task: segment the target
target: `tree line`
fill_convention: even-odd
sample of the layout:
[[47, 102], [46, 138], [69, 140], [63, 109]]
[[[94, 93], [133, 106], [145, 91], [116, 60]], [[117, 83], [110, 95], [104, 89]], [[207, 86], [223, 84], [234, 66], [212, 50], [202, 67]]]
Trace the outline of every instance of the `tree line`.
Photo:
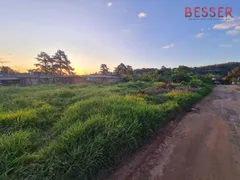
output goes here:
[[[193, 68], [185, 66], [180, 66], [177, 68], [167, 68], [163, 65], [161, 69], [153, 68], [133, 69], [132, 66], [121, 63], [111, 72], [106, 64], [101, 64], [99, 72], [94, 73], [96, 74], [107, 75], [117, 75], [121, 77], [123, 81], [128, 81], [132, 80], [137, 81], [139, 80], [144, 81], [151, 81], [174, 82], [189, 82], [196, 74], [201, 75], [208, 79], [215, 78], [219, 79], [222, 83], [227, 83], [239, 81], [240, 75], [240, 63], [236, 62], [231, 62], [227, 63], [200, 67], [199, 68], [195, 67]], [[37, 68], [28, 70], [31, 73], [38, 73], [46, 75], [59, 75], [68, 76], [75, 75], [74, 69], [71, 65], [71, 62], [66, 54], [63, 50], [58, 50], [54, 55], [50, 55], [44, 52], [39, 53], [36, 58], [37, 62], [33, 65]], [[3, 74], [17, 74], [17, 71], [7, 66], [0, 67], [0, 72]], [[225, 77], [221, 74], [227, 74]], [[236, 67], [234, 70], [234, 66]], [[219, 71], [221, 72], [219, 75]]]

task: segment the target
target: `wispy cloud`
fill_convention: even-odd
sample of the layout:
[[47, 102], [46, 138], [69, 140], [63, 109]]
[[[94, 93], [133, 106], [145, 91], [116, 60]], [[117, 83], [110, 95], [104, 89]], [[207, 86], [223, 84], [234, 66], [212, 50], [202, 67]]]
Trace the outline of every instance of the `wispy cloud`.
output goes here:
[[200, 33], [196, 35], [195, 38], [202, 38], [204, 35], [204, 33]]
[[110, 7], [114, 4], [112, 2], [108, 2], [107, 5], [109, 7]]
[[167, 49], [171, 48], [175, 46], [174, 44], [169, 44], [171, 45], [167, 45], [161, 48], [166, 49]]
[[143, 18], [147, 16], [147, 13], [142, 12], [138, 14], [139, 19], [140, 18]]
[[236, 18], [233, 18], [229, 20], [223, 20], [223, 23], [217, 24], [214, 26], [213, 25], [213, 29], [219, 29], [221, 30], [228, 29], [236, 27], [240, 25], [240, 17]]
[[235, 29], [234, 30], [230, 30], [226, 32], [226, 34], [234, 36], [232, 35], [236, 35], [240, 33], [240, 31]]
[[237, 30], [240, 30], [240, 24], [238, 27], [237, 25], [235, 29]]
[[228, 44], [221, 44], [218, 46], [225, 48], [229, 48], [233, 46], [229, 44]]

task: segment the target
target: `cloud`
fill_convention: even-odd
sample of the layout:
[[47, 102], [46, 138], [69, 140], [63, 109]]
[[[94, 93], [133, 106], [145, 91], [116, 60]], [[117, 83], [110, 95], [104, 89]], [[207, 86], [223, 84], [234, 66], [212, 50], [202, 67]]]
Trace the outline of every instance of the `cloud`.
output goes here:
[[236, 30], [240, 30], [240, 25], [238, 26], [235, 27]]
[[236, 30], [230, 30], [226, 32], [226, 34], [234, 36], [232, 35], [236, 35], [240, 33], [240, 31]]
[[142, 12], [138, 14], [139, 19], [140, 18], [143, 18], [147, 16], [147, 13]]
[[240, 17], [236, 18], [233, 18], [229, 20], [223, 20], [223, 23], [217, 24], [214, 26], [213, 25], [213, 29], [217, 29], [221, 30], [228, 29], [236, 27], [240, 25]]
[[221, 44], [219, 45], [220, 47], [229, 48], [233, 46], [229, 44], [228, 44]]
[[114, 4], [111, 2], [110, 2], [106, 4], [108, 5], [106, 6], [110, 7]]
[[204, 34], [205, 33], [200, 33], [196, 35], [195, 38], [202, 38]]
[[169, 44], [171, 45], [167, 45], [161, 48], [166, 49], [167, 49], [171, 48], [175, 46], [174, 44]]

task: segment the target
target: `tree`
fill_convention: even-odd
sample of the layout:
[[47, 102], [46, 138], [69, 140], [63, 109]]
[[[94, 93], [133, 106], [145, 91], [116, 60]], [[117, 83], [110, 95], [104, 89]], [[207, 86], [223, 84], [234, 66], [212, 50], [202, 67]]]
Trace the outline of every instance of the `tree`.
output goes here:
[[14, 70], [11, 68], [7, 66], [4, 66], [0, 67], [0, 72], [3, 74], [14, 74], [19, 73], [15, 70]]
[[191, 78], [191, 75], [193, 75], [192, 71], [191, 73], [191, 68], [190, 68], [186, 66], [179, 66], [179, 67], [173, 70], [172, 72], [171, 79], [170, 77], [171, 81], [178, 83], [182, 82], [182, 81], [186, 82], [190, 82]]
[[100, 73], [102, 74], [106, 74], [104, 75], [109, 74], [109, 69], [106, 64], [101, 64], [100, 69]]
[[161, 70], [166, 70], [167, 69], [164, 65], [163, 67], [162, 65]]
[[133, 71], [134, 73], [132, 66], [126, 65], [127, 75], [133, 75]]
[[120, 76], [125, 75], [132, 75], [133, 74], [133, 70], [131, 66], [127, 65], [127, 66], [122, 63], [121, 64], [117, 66], [114, 70], [114, 73], [120, 75]]
[[123, 81], [126, 81], [133, 80], [133, 70], [132, 66], [126, 65], [125, 66], [122, 62], [121, 64], [117, 66], [114, 70], [114, 73], [122, 77]]
[[52, 75], [56, 74], [56, 71], [57, 65], [55, 64], [56, 62], [54, 58], [55, 57], [51, 57], [50, 59], [49, 57], [50, 71], [51, 76]]
[[60, 50], [59, 49], [53, 57], [55, 65], [55, 68], [56, 74], [63, 75], [72, 75], [76, 74], [74, 72], [74, 68], [71, 67], [71, 63], [64, 51]]
[[156, 70], [148, 72], [144, 72], [142, 75], [141, 74], [139, 79], [145, 81], [149, 82], [152, 81], [159, 81], [160, 77], [158, 70], [156, 68]]
[[37, 54], [37, 58], [36, 58], [38, 62], [38, 63], [34, 65], [41, 70], [39, 71], [45, 74], [49, 74], [49, 71], [50, 67], [49, 62], [51, 58], [47, 53], [43, 52], [41, 52], [38, 56]]
[[121, 75], [126, 74], [127, 70], [125, 69], [127, 69], [125, 65], [122, 63], [121, 64], [117, 66], [114, 70], [114, 73], [121, 76]]
[[35, 63], [36, 69], [29, 70], [29, 72], [35, 72], [48, 75], [74, 75], [74, 68], [71, 67], [71, 63], [64, 51], [60, 50], [58, 50], [55, 55], [51, 57], [51, 56], [44, 52], [41, 52], [38, 56], [37, 54], [37, 58], [36, 58], [38, 62], [36, 65]]

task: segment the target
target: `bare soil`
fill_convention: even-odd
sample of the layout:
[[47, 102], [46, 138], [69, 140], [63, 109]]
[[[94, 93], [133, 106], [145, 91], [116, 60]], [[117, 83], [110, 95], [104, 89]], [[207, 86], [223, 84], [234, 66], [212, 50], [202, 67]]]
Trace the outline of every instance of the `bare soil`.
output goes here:
[[144, 146], [141, 150], [121, 164], [118, 168], [105, 179], [108, 180], [240, 180], [240, 92], [231, 86], [219, 86], [214, 89], [212, 94], [207, 97], [194, 107], [192, 111], [186, 114], [179, 123], [173, 122], [169, 124], [165, 131], [160, 130], [157, 136], [148, 144]]

